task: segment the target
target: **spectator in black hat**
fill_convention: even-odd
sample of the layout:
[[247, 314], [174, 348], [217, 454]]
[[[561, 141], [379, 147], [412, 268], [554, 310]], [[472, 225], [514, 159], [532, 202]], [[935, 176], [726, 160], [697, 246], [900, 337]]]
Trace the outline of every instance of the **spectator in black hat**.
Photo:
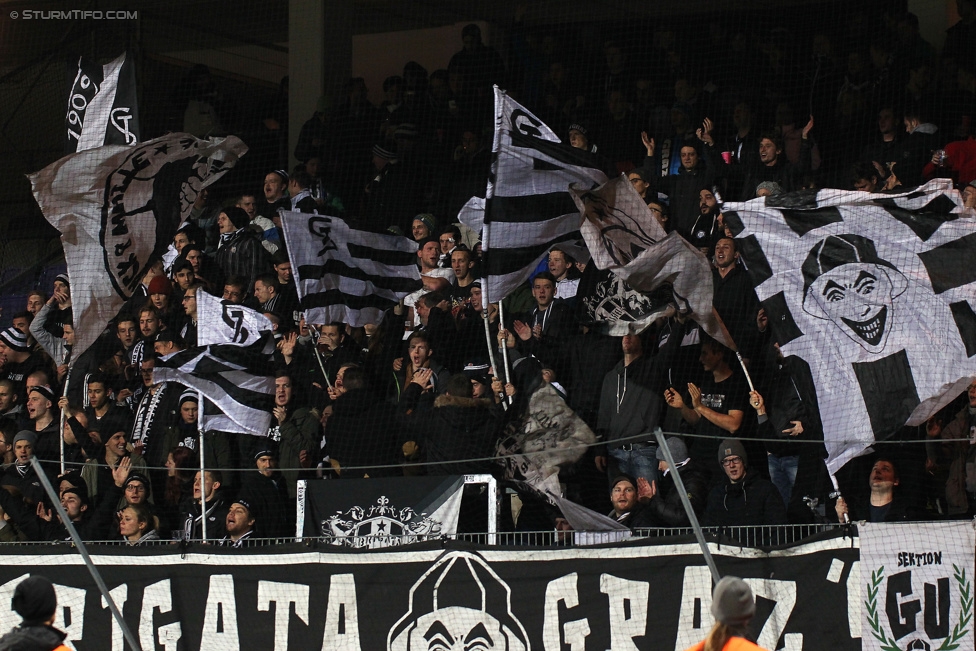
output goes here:
[[746, 450], [741, 441], [737, 439], [725, 439], [719, 444], [718, 461], [723, 467], [726, 477], [725, 481], [713, 487], [702, 519], [702, 525], [713, 526], [777, 525], [787, 523], [785, 504], [779, 492], [772, 483], [756, 474], [748, 472], [748, 459]]
[[255, 533], [256, 517], [252, 512], [250, 503], [243, 498], [238, 498], [229, 507], [225, 520], [226, 535], [218, 541], [218, 545], [233, 548], [243, 548]]
[[589, 137], [587, 127], [577, 122], [570, 125], [568, 129], [569, 141], [572, 147], [593, 153], [597, 152], [597, 146], [591, 143]]
[[58, 401], [50, 386], [46, 385], [30, 387], [27, 403], [28, 414], [33, 422], [33, 430], [37, 438], [33, 453], [42, 461], [55, 462], [60, 462], [60, 447], [61, 435], [58, 410], [56, 408]]
[[[19, 431], [13, 438], [12, 445], [14, 456], [14, 463], [7, 467], [0, 478], [0, 485], [14, 488], [32, 508], [44, 498], [43, 488], [31, 463], [37, 440], [36, 434], [27, 430]], [[5, 508], [9, 513], [9, 508]]]
[[253, 284], [256, 277], [270, 268], [268, 253], [257, 238], [246, 228], [250, 221], [245, 211], [236, 207], [228, 207], [221, 212], [217, 221], [220, 237], [217, 254], [215, 259], [225, 277], [240, 276], [246, 280], [245, 292], [250, 293], [253, 289]]
[[254, 456], [255, 471], [247, 471], [244, 475], [243, 483], [239, 495], [239, 500], [245, 500], [249, 505], [248, 510], [254, 515], [256, 535], [263, 538], [275, 538], [293, 536], [295, 532], [292, 519], [289, 514], [294, 514], [294, 508], [290, 502], [285, 481], [278, 469], [277, 456], [271, 448], [262, 448]]
[[633, 476], [626, 474], [621, 474], [613, 478], [610, 484], [610, 498], [612, 509], [608, 516], [632, 529], [654, 526], [653, 522], [648, 516], [644, 507], [638, 499], [638, 482]]
[[45, 362], [39, 354], [33, 353], [26, 334], [15, 328], [11, 327], [0, 332], [0, 379], [7, 379], [16, 384], [18, 394], [22, 402], [26, 402], [26, 379], [33, 372], [40, 369], [47, 369], [49, 365]]
[[63, 642], [67, 634], [53, 627], [57, 608], [57, 598], [53, 584], [45, 577], [35, 574], [19, 583], [15, 589], [10, 608], [22, 617], [22, 623], [0, 638], [0, 649], [8, 650], [27, 649], [42, 651], [68, 651], [68, 647]]

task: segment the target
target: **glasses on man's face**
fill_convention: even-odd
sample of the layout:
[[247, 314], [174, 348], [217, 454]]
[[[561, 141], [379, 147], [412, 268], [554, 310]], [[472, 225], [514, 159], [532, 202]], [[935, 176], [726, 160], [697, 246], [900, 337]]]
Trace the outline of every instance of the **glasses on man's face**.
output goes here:
[[153, 367], [148, 369], [140, 369], [140, 373], [143, 375], [152, 375], [153, 371]]
[[737, 457], [731, 457], [727, 458], [722, 461], [722, 465], [725, 467], [730, 467], [734, 465], [741, 465], [743, 462], [742, 458], [735, 456]]

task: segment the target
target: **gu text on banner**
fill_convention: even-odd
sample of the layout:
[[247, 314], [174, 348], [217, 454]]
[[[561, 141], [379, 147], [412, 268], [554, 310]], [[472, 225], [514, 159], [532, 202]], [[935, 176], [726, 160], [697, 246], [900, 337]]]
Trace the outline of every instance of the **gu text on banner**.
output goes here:
[[157, 360], [153, 378], [158, 382], [177, 382], [197, 391], [214, 403], [221, 412], [236, 425], [235, 431], [265, 437], [270, 427], [274, 402], [275, 382], [273, 365], [266, 351], [272, 335], [266, 331], [256, 342], [248, 346], [229, 344], [215, 344], [187, 349], [173, 353]]
[[976, 566], [973, 552], [976, 541], [972, 520], [934, 523], [858, 523], [861, 549], [860, 573], [864, 600], [861, 627], [862, 650], [873, 651], [973, 649], [976, 642], [974, 635], [974, 604], [973, 577]]
[[110, 145], [70, 155], [29, 176], [35, 198], [48, 222], [60, 232], [70, 281], [73, 288], [72, 305], [75, 334], [73, 359], [77, 359], [97, 338], [139, 286], [148, 269], [166, 250], [179, 226], [189, 215], [198, 192], [221, 178], [248, 149], [237, 137], [201, 140], [186, 134], [170, 134], [134, 147]]
[[711, 266], [705, 256], [676, 232], [667, 234], [648, 209], [627, 178], [621, 175], [592, 190], [584, 187], [572, 187], [571, 193], [582, 218], [580, 229], [595, 264], [599, 269], [609, 269], [634, 290], [647, 294], [666, 284], [671, 286], [674, 301], [679, 312], [692, 318], [711, 336], [727, 347], [735, 349], [735, 345], [712, 305], [713, 287]]
[[325, 537], [328, 544], [356, 548], [382, 548], [454, 536], [456, 532], [464, 484], [464, 476], [430, 476], [428, 477], [348, 479], [337, 481], [302, 481], [305, 490], [299, 492], [299, 509], [304, 512], [304, 528], [296, 533], [296, 537]]
[[417, 244], [408, 238], [352, 229], [340, 218], [283, 211], [281, 221], [287, 248], [295, 275], [297, 292], [308, 323], [317, 324], [343, 322], [355, 327], [380, 322], [385, 311], [422, 286], [416, 257]]
[[134, 66], [124, 51], [119, 57], [104, 65], [80, 57], [76, 74], [69, 93], [65, 124], [65, 153], [68, 154], [106, 145], [136, 145], [140, 140], [140, 128], [137, 104], [137, 91]]
[[[498, 302], [527, 279], [553, 245], [578, 239], [579, 214], [568, 191], [570, 184], [580, 184], [587, 188], [606, 183], [608, 177], [597, 158], [592, 154], [563, 143], [557, 135], [537, 117], [509, 97], [505, 91], [495, 87], [495, 129], [493, 145], [492, 173], [487, 187], [483, 239], [485, 270], [483, 289], [486, 304]], [[467, 212], [477, 211], [476, 202], [467, 204]]]
[[896, 195], [834, 190], [801, 192], [724, 205], [723, 211], [783, 355], [801, 357], [809, 365], [817, 393], [828, 454], [827, 468], [833, 473], [876, 441], [890, 436], [904, 425], [920, 425], [964, 391], [976, 369], [976, 224], [948, 179], [938, 179]]

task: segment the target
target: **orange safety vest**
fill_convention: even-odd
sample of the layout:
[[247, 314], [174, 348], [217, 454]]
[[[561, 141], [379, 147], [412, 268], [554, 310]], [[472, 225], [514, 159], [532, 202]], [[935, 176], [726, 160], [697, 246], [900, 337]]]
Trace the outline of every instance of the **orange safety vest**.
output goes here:
[[[769, 651], [744, 638], [738, 637], [732, 637], [726, 643], [722, 651]], [[703, 651], [705, 642], [703, 641], [685, 650], [687, 651]]]

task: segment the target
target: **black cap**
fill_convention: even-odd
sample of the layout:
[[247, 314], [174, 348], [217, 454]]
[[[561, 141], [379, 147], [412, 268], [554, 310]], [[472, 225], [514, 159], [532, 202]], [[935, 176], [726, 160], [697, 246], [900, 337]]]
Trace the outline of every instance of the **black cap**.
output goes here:
[[23, 618], [23, 625], [28, 626], [46, 623], [55, 613], [57, 606], [57, 600], [54, 587], [50, 580], [40, 575], [34, 575], [17, 584], [11, 602], [11, 608]]

